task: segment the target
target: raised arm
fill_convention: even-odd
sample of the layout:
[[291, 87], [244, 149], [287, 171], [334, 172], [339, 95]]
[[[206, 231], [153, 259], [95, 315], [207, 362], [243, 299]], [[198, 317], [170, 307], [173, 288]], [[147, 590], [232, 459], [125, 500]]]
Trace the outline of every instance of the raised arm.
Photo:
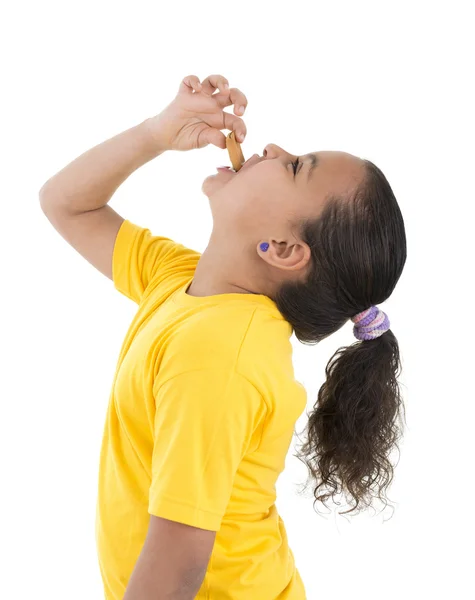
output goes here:
[[104, 275], [112, 279], [112, 260], [113, 250], [118, 231], [124, 219], [107, 204], [119, 186], [138, 168], [164, 152], [156, 132], [152, 137], [147, 120], [105, 141], [89, 150], [74, 160], [46, 182], [39, 193], [41, 207], [45, 215], [53, 226], [63, 238]]

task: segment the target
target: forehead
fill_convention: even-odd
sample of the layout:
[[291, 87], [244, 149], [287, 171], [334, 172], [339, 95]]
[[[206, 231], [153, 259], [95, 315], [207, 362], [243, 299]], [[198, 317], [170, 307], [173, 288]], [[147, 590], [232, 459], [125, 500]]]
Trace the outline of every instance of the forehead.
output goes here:
[[327, 168], [348, 167], [352, 167], [359, 166], [362, 162], [360, 158], [356, 156], [346, 152], [338, 151], [318, 151], [317, 155], [323, 166], [323, 163]]
[[348, 153], [339, 151], [317, 151], [318, 165], [314, 170], [310, 182], [310, 188], [317, 189], [325, 194], [329, 192], [336, 193], [342, 193], [346, 192], [354, 185], [360, 182], [363, 175], [363, 169], [364, 163], [360, 158]]
[[317, 154], [319, 161], [318, 167], [315, 172], [320, 171], [324, 174], [328, 174], [342, 176], [349, 176], [356, 175], [361, 176], [363, 165], [363, 161], [358, 157], [348, 153], [339, 151], [319, 151]]

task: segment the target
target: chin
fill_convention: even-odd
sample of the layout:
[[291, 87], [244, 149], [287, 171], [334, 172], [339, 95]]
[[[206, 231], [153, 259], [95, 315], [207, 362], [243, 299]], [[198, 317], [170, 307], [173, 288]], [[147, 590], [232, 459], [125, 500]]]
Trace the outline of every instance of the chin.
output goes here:
[[202, 193], [209, 198], [226, 185], [226, 182], [218, 179], [219, 173], [216, 175], [211, 175], [207, 177], [203, 182], [201, 189]]

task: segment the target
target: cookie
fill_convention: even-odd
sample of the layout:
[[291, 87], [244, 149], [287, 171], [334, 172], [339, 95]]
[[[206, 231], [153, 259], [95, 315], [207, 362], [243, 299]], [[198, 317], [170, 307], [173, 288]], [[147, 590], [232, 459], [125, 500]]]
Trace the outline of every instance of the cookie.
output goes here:
[[242, 166], [245, 161], [242, 151], [240, 143], [236, 140], [234, 130], [226, 138], [226, 145], [233, 168], [236, 172], [240, 170]]

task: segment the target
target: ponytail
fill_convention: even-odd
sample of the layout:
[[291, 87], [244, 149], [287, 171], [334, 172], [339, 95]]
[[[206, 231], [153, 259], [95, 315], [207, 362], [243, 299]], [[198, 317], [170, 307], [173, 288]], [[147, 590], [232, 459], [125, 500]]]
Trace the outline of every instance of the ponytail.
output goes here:
[[398, 343], [392, 331], [388, 330], [376, 339], [360, 341], [336, 351], [325, 368], [326, 380], [319, 390], [317, 401], [312, 412], [308, 415], [307, 438], [296, 457], [305, 463], [311, 475], [317, 483], [314, 493], [315, 502], [320, 501], [326, 506], [326, 500], [331, 497], [334, 502], [337, 494], [342, 494], [349, 504], [354, 504], [353, 508], [340, 514], [352, 512], [370, 505], [372, 496], [387, 504], [385, 494], [393, 478], [393, 468], [388, 456], [402, 435], [402, 425], [399, 420], [403, 406], [397, 380], [401, 368]]

